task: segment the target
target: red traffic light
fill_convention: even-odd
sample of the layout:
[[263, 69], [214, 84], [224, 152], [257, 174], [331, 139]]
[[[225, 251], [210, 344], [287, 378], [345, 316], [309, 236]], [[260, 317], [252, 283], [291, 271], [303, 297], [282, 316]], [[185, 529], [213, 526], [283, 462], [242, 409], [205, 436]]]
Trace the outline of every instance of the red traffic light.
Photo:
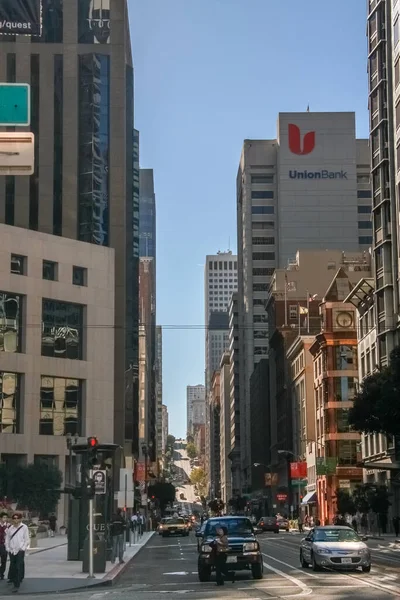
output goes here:
[[88, 437], [87, 441], [90, 448], [96, 448], [98, 444], [98, 441], [96, 437]]

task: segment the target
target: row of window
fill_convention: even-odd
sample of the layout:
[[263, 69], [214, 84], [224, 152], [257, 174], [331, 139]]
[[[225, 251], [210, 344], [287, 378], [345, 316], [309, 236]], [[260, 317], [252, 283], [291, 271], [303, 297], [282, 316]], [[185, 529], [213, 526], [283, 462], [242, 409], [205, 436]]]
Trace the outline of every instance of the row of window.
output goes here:
[[[42, 299], [41, 356], [83, 360], [83, 305], [47, 299]], [[5, 292], [0, 292], [0, 351], [14, 353], [23, 351], [23, 335], [24, 327], [22, 321], [24, 296]]]
[[228, 269], [231, 270], [237, 270], [237, 261], [209, 261], [209, 270], [217, 270], [221, 271], [222, 270], [227, 271]]
[[[11, 254], [11, 259], [10, 272], [14, 274], [23, 275], [28, 275], [28, 261], [26, 256], [14, 254]], [[42, 260], [42, 276], [44, 280], [58, 281], [58, 263], [48, 260]], [[72, 269], [72, 285], [87, 286], [87, 269], [83, 267], [73, 266]]]
[[275, 252], [253, 252], [252, 255], [252, 259], [255, 260], [266, 260], [270, 261], [271, 260], [275, 260]]
[[[69, 435], [82, 435], [82, 397], [83, 381], [76, 379], [41, 376], [39, 432], [40, 435], [64, 436]], [[13, 372], [0, 372], [0, 433], [23, 433], [22, 418], [22, 401], [23, 375]]]

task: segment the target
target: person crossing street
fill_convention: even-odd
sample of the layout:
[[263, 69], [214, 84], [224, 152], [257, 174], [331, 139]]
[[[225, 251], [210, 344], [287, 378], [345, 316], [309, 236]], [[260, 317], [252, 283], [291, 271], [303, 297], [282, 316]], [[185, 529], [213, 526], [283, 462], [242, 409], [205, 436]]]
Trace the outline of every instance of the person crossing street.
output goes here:
[[15, 512], [12, 517], [12, 525], [6, 529], [5, 542], [6, 550], [9, 554], [10, 558], [10, 573], [9, 575], [10, 581], [14, 586], [11, 592], [15, 593], [19, 591], [20, 585], [24, 577], [25, 567], [25, 553], [29, 546], [30, 542], [28, 527], [22, 522], [22, 516]]

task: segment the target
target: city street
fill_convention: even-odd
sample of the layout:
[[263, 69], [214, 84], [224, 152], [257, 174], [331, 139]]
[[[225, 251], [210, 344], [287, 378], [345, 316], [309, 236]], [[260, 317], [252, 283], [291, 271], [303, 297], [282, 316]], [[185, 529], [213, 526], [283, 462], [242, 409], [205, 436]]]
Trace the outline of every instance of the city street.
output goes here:
[[[93, 590], [62, 594], [65, 600], [81, 599], [89, 600], [160, 600], [166, 597], [178, 598], [183, 596], [191, 600], [231, 599], [236, 600], [273, 600], [310, 597], [320, 600], [382, 600], [388, 598], [400, 597], [400, 546], [374, 540], [369, 541], [374, 560], [371, 574], [326, 572], [315, 573], [310, 569], [301, 569], [299, 562], [299, 545], [302, 535], [294, 533], [282, 533], [278, 535], [264, 534], [259, 537], [264, 557], [264, 579], [255, 581], [247, 574], [238, 574], [236, 583], [227, 582], [223, 588], [216, 587], [214, 576], [210, 583], [199, 583], [197, 575], [197, 559], [196, 540], [194, 534], [186, 538], [175, 538], [165, 539], [155, 535], [139, 554], [129, 563], [124, 573], [112, 589], [99, 587]], [[56, 595], [47, 595], [42, 598], [53, 599]], [[43, 596], [34, 596], [38, 600]], [[23, 589], [24, 594], [29, 590]]]

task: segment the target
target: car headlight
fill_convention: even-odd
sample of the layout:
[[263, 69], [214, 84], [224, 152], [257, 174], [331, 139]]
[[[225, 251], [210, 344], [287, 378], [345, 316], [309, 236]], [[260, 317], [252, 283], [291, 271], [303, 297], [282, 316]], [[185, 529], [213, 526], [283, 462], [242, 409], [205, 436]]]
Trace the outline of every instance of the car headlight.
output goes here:
[[201, 552], [206, 553], [211, 553], [212, 550], [210, 546], [206, 544], [205, 544], [201, 546]]
[[324, 548], [317, 548], [316, 551], [318, 554], [325, 555], [330, 555], [332, 553], [330, 549]]
[[368, 555], [369, 553], [369, 549], [367, 548], [363, 549], [362, 549], [358, 551], [358, 554], [361, 555]]
[[259, 546], [257, 542], [249, 542], [244, 544], [243, 551], [246, 552], [253, 551], [257, 551], [259, 548]]
[[160, 525], [159, 528], [161, 531], [163, 529], [163, 525]]

